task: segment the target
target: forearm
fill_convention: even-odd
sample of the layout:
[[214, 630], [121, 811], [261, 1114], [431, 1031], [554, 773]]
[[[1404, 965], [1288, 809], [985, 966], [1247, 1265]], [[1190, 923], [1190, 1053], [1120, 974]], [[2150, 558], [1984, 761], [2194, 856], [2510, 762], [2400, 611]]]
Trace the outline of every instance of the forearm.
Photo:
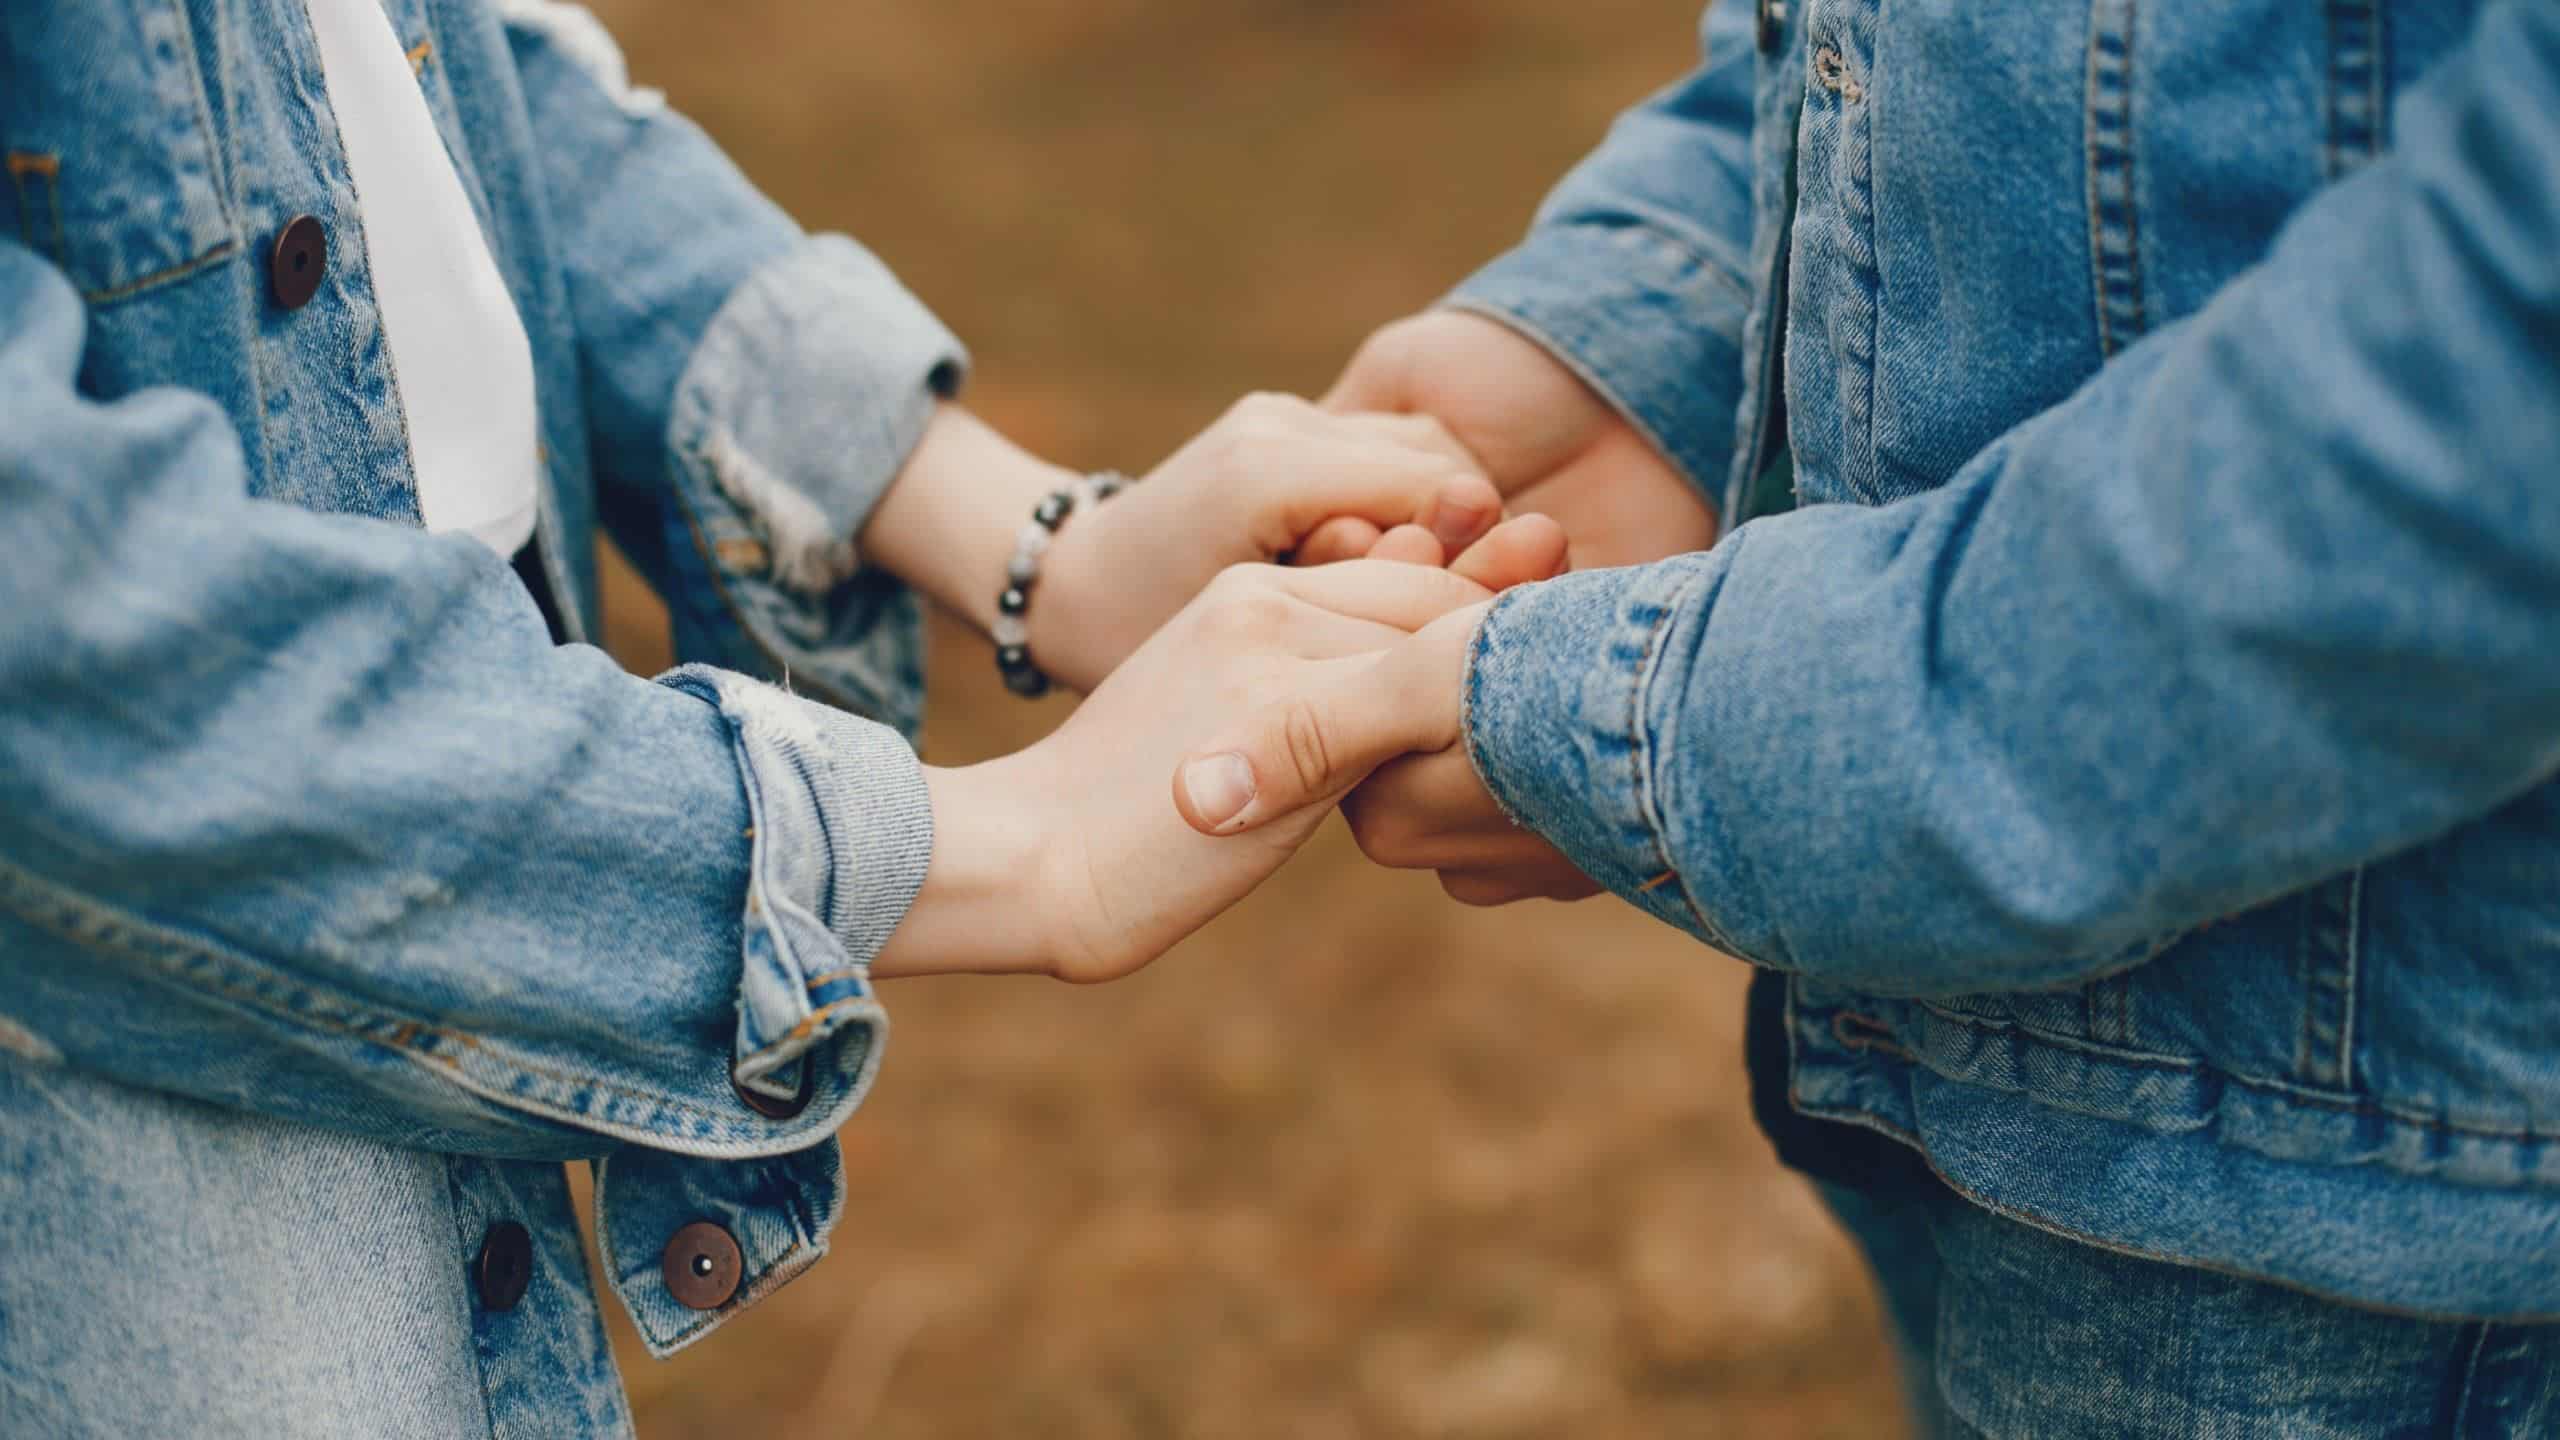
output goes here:
[[946, 402], [937, 408], [920, 441], [870, 516], [857, 542], [866, 562], [889, 571], [983, 635], [992, 631], [1017, 533], [1043, 497], [1075, 481], [1076, 474], [1031, 455], [957, 404]]
[[1064, 892], [1072, 883], [1043, 873], [1055, 851], [1039, 842], [1038, 810], [1023, 793], [1025, 782], [1041, 777], [1047, 760], [1036, 749], [1001, 761], [960, 768], [928, 767], [924, 771], [938, 843], [913, 904], [872, 962], [872, 976], [881, 980], [950, 973], [1043, 974], [1054, 968], [1056, 917], [1042, 912], [1035, 898]]

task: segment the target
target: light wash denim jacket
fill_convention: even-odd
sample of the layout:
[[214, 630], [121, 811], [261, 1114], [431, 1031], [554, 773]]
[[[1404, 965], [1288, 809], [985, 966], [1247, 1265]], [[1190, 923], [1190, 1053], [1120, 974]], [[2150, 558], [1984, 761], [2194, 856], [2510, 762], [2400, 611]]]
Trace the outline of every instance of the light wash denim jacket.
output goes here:
[[[2265, 1277], [2373, 1307], [2488, 1318], [2560, 1317], [2560, 391], [2560, 4], [2391, 0], [2185, 4], [1724, 0], [1705, 21], [1706, 67], [1635, 113], [1552, 195], [1527, 243], [1462, 286], [1454, 302], [1507, 319], [1574, 364], [1720, 500], [1733, 527], [1711, 552], [1514, 591], [1482, 626], [1468, 681], [1470, 747], [1499, 800], [1623, 897], [1720, 948], [1789, 974], [1793, 1104], [1908, 1139], [1954, 1186], [2010, 1216], [2120, 1250]], [[1795, 494], [1765, 494], [1790, 446]]]
[[[627, 86], [611, 43], [582, 11], [510, 0], [385, 0], [532, 339], [542, 428], [541, 552], [573, 638], [596, 633], [595, 527], [603, 522], [667, 595], [688, 667], [652, 684], [585, 646], [556, 647], [510, 568], [467, 537], [425, 535], [353, 191], [304, 7], [237, 0], [0, 0], [0, 1002], [0, 1429], [12, 1434], [204, 1434], [437, 1435], [616, 1433], [629, 1421], [588, 1286], [560, 1160], [593, 1159], [605, 1277], [654, 1353], [678, 1349], [818, 1260], [849, 1201], [834, 1135], [878, 1067], [885, 1023], [865, 968], [919, 885], [932, 836], [908, 728], [919, 713], [916, 606], [847, 543], [963, 365], [954, 339], [856, 244], [802, 233], [656, 95]], [[708, 1311], [680, 1304], [661, 1272], [669, 1238], [699, 1219], [720, 1225], [742, 1252], [735, 1297]], [[303, 214], [328, 237], [319, 293], [296, 310], [271, 295], [270, 247]], [[510, 1223], [530, 1230], [530, 1285], [505, 1309], [473, 1277], [485, 1243]]]

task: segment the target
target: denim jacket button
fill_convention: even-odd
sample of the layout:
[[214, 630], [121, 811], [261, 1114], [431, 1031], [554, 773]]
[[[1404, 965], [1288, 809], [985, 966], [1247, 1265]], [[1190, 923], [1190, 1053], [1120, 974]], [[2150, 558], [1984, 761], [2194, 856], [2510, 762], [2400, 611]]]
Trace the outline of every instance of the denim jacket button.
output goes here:
[[728, 1302], [738, 1290], [743, 1270], [742, 1252], [733, 1236], [726, 1228], [708, 1221], [697, 1221], [680, 1228], [667, 1244], [662, 1257], [662, 1274], [667, 1288], [678, 1302], [693, 1310], [713, 1310]]
[[1758, 47], [1764, 52], [1773, 52], [1779, 48], [1786, 19], [1786, 0], [1757, 0], [1756, 17], [1757, 26], [1756, 33]]
[[493, 1223], [488, 1229], [474, 1265], [476, 1287], [484, 1308], [493, 1312], [510, 1311], [519, 1303], [528, 1288], [532, 1272], [532, 1249], [530, 1233], [523, 1224], [510, 1220]]
[[277, 302], [286, 309], [298, 309], [314, 297], [327, 263], [327, 237], [320, 220], [306, 214], [291, 219], [278, 234], [270, 258], [271, 285]]
[[805, 1110], [813, 1097], [816, 1067], [813, 1058], [804, 1057], [800, 1063], [800, 1077], [795, 1093], [787, 1099], [774, 1097], [749, 1087], [738, 1075], [733, 1062], [730, 1073], [733, 1091], [739, 1100], [752, 1111], [769, 1119], [786, 1120], [796, 1117]]

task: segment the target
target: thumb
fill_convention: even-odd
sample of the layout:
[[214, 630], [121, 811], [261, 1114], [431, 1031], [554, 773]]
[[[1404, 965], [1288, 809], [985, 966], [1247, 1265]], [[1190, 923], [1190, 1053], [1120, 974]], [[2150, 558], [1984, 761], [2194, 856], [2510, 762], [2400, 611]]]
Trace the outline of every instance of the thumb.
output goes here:
[[1467, 644], [1485, 607], [1471, 606], [1446, 616], [1371, 660], [1349, 666], [1325, 666], [1300, 693], [1264, 707], [1221, 741], [1202, 747], [1184, 760], [1174, 776], [1174, 801], [1186, 822], [1206, 835], [1232, 835], [1315, 805], [1330, 806], [1379, 766], [1409, 752], [1442, 750], [1456, 740]]

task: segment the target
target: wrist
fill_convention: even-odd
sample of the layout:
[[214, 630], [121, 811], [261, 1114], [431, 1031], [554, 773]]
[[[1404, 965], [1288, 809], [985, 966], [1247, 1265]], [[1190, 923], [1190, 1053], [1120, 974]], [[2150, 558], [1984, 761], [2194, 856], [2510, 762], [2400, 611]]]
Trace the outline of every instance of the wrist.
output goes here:
[[1076, 474], [1024, 451], [955, 403], [940, 406], [922, 439], [859, 536], [864, 555], [985, 636], [993, 636], [1002, 584], [1018, 523], [1045, 495], [1076, 480]]
[[[1038, 579], [1030, 592], [1032, 602], [1024, 619], [1030, 657], [1048, 676], [1079, 694], [1090, 694], [1133, 646], [1115, 639], [1117, 606], [1111, 598], [1113, 545], [1108, 541], [1114, 514], [1123, 502], [1109, 504], [1080, 505], [1056, 531], [1042, 560]], [[1125, 586], [1133, 577], [1123, 573], [1116, 578]]]
[[1054, 937], [1061, 928], [1045, 877], [1055, 850], [1043, 805], [1025, 773], [1044, 749], [1038, 746], [1002, 759], [968, 767], [923, 767], [935, 825], [933, 849], [924, 880], [907, 913], [871, 963], [874, 979], [957, 973], [1004, 974], [1053, 974]]

